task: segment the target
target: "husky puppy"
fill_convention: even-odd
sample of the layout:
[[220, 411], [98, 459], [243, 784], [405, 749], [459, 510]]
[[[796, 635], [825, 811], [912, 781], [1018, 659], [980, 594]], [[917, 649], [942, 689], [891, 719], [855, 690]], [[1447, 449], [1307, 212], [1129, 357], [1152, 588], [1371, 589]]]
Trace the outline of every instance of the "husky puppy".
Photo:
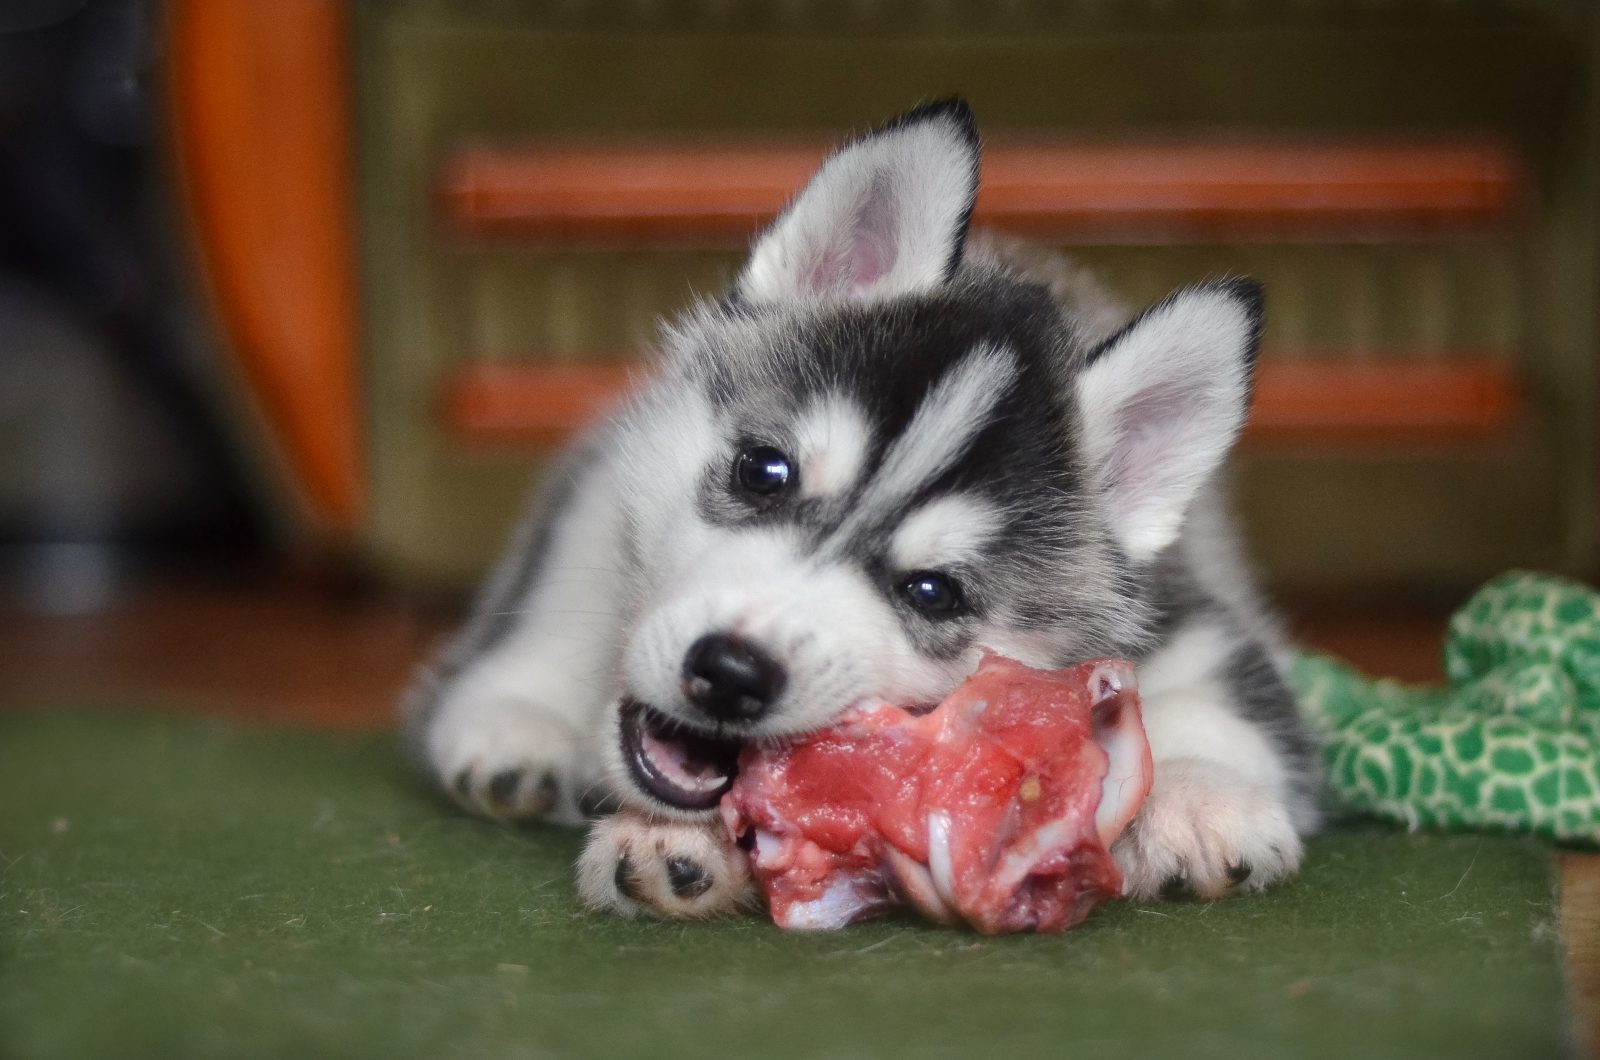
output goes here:
[[1230, 278], [1185, 288], [1130, 319], [1087, 278], [1043, 252], [967, 235], [979, 174], [979, 142], [966, 105], [952, 100], [918, 107], [837, 151], [760, 238], [727, 297], [693, 307], [666, 330], [654, 374], [552, 471], [471, 621], [406, 700], [411, 733], [432, 774], [464, 807], [491, 818], [579, 823], [600, 808], [578, 869], [582, 898], [622, 914], [716, 914], [750, 898], [748, 874], [714, 814], [741, 745], [814, 730], [864, 698], [932, 704], [969, 674], [983, 646], [1041, 668], [1115, 655], [1137, 662], [1156, 779], [1147, 803], [1114, 849], [1130, 896], [1215, 895], [1266, 888], [1298, 870], [1302, 834], [1316, 825], [1314, 755], [1275, 663], [1280, 641], [1237, 553], [1214, 480], [1246, 417], [1263, 300], [1255, 282]]

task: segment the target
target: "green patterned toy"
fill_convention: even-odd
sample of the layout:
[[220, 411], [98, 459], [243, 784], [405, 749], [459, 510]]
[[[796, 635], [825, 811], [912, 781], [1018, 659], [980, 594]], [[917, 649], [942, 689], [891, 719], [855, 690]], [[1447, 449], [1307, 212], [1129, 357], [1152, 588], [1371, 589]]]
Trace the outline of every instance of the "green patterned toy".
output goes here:
[[1529, 832], [1564, 843], [1600, 846], [1600, 595], [1577, 583], [1546, 575], [1513, 572], [1487, 583], [1449, 622], [1445, 652], [1448, 687], [1408, 686], [1392, 680], [1371, 680], [1328, 658], [1300, 654], [1293, 663], [1290, 676], [1309, 722], [1321, 738], [1328, 782], [1339, 807], [1416, 827], [1483, 828]]

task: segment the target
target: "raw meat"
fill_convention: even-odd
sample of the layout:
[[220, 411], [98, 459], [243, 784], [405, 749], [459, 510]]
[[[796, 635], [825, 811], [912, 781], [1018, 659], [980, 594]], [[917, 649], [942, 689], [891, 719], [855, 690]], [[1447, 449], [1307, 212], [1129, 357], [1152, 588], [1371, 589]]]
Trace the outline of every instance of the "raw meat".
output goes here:
[[985, 934], [1061, 931], [1081, 921], [1095, 903], [1119, 894], [1122, 878], [1107, 849], [1147, 796], [1153, 774], [1131, 663], [1102, 659], [1055, 672], [1036, 670], [990, 652], [972, 676], [934, 710], [919, 714], [886, 703], [854, 709], [831, 728], [779, 748], [748, 747], [741, 756], [737, 778], [720, 805], [726, 826], [747, 849], [775, 922], [788, 929], [829, 931], [906, 901], [937, 922], [966, 922]]

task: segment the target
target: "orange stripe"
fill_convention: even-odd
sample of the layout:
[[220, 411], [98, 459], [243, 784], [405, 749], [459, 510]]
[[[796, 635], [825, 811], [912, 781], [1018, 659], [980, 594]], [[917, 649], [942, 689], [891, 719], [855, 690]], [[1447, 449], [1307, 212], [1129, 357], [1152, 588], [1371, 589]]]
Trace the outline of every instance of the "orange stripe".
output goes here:
[[[1348, 446], [1407, 444], [1477, 445], [1498, 440], [1514, 427], [1521, 413], [1515, 377], [1499, 360], [1473, 358], [1434, 364], [1358, 364], [1334, 362], [1268, 362], [1259, 370], [1247, 438], [1261, 444], [1306, 443]], [[602, 362], [594, 365], [480, 364], [461, 369], [451, 376], [441, 391], [444, 430], [459, 443], [475, 446], [543, 446], [559, 443], [615, 403], [629, 376], [629, 366], [621, 362]]]
[[1348, 446], [1416, 443], [1474, 445], [1501, 439], [1515, 426], [1520, 414], [1519, 390], [1513, 370], [1502, 359], [1472, 358], [1450, 353], [1451, 363], [1356, 363], [1300, 362], [1265, 364], [1257, 376], [1248, 438], [1263, 443], [1300, 442]]
[[627, 364], [614, 362], [590, 365], [546, 365], [486, 363], [471, 366], [453, 373], [441, 391], [441, 412], [446, 430], [456, 439], [470, 444], [547, 446], [561, 443], [616, 402], [625, 388], [631, 371]]
[[[1218, 233], [1266, 235], [1340, 234], [1353, 225], [1421, 228], [1487, 225], [1503, 221], [1519, 209], [1526, 194], [1526, 175], [1516, 155], [1504, 145], [1485, 141], [1434, 145], [1234, 145], [1178, 144], [1092, 145], [1050, 142], [998, 144], [986, 148], [976, 221], [1084, 243], [1111, 233], [1161, 235]], [[717, 245], [740, 241], [769, 220], [804, 183], [825, 152], [805, 146], [552, 146], [517, 149], [470, 145], [453, 154], [441, 171], [439, 186], [443, 216], [458, 232], [565, 242], [660, 242]]]

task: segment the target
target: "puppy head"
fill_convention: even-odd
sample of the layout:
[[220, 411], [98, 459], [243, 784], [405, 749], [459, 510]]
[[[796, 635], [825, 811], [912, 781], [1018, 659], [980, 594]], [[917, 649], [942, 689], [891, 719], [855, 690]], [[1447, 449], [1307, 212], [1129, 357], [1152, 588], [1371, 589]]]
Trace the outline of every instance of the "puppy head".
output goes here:
[[972, 669], [981, 645], [1038, 666], [1136, 650], [1148, 620], [1140, 576], [1177, 535], [1188, 503], [1225, 453], [1244, 418], [1260, 301], [1256, 287], [1240, 281], [1181, 291], [1093, 349], [1044, 286], [963, 253], [976, 188], [977, 140], [964, 104], [921, 107], [835, 153], [754, 248], [730, 298], [697, 308], [668, 332], [662, 378], [638, 398], [618, 430], [634, 566], [641, 574], [623, 648], [624, 701], [614, 747], [621, 789], [655, 812], [696, 814], [716, 805], [740, 743], [814, 730], [861, 700], [935, 703]]

